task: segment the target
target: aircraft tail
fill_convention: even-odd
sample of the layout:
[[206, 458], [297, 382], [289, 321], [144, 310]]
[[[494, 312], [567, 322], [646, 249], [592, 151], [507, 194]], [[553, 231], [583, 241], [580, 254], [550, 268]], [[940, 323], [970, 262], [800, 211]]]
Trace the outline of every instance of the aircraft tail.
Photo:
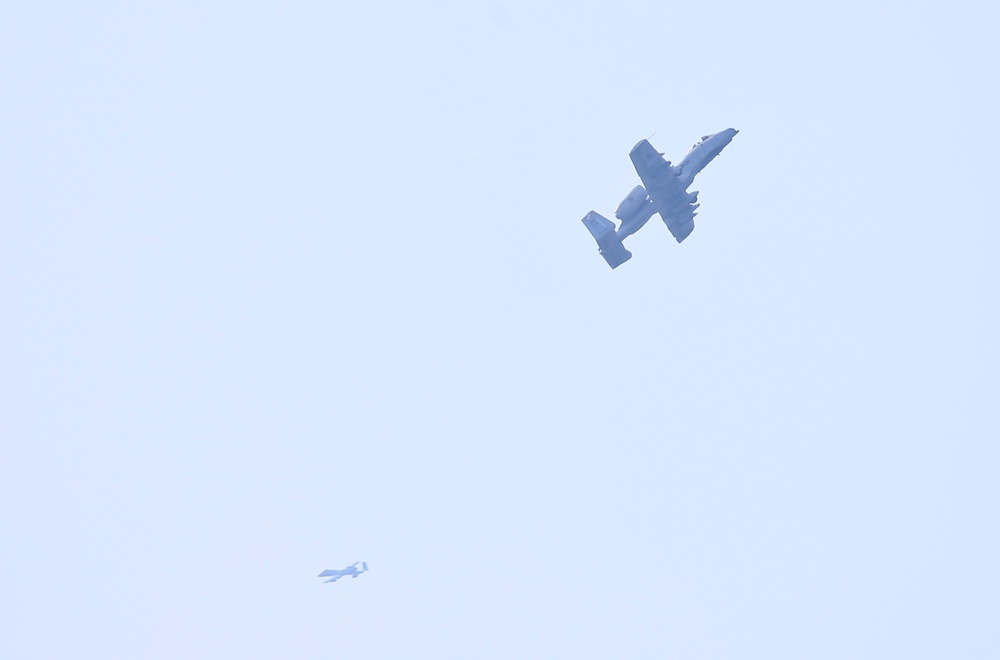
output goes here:
[[363, 571], [367, 571], [368, 570], [368, 566], [366, 562], [362, 562], [362, 567]]
[[592, 210], [582, 220], [598, 244], [600, 253], [607, 263], [613, 269], [630, 259], [632, 255], [623, 245], [621, 239], [617, 236], [614, 223]]

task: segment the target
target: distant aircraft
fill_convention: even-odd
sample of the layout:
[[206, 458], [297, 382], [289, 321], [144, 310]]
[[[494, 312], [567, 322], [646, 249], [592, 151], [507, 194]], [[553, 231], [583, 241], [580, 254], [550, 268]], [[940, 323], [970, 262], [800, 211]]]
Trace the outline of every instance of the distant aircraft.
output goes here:
[[[323, 583], [334, 582], [341, 578], [349, 575], [353, 578], [357, 578], [361, 574], [368, 570], [367, 562], [355, 562], [342, 570], [327, 569], [320, 573], [317, 577], [330, 577]], [[361, 563], [362, 567], [359, 571], [357, 567], [357, 563]]]
[[737, 133], [737, 129], [729, 128], [719, 133], [703, 136], [678, 165], [672, 165], [646, 140], [639, 141], [629, 154], [638, 175], [643, 185], [635, 187], [616, 209], [615, 216], [621, 223], [616, 229], [614, 223], [592, 210], [582, 220], [599, 245], [599, 252], [613, 270], [633, 256], [623, 245], [623, 239], [638, 231], [655, 213], [659, 214], [679, 244], [693, 232], [698, 192], [686, 192], [695, 176], [729, 144]]

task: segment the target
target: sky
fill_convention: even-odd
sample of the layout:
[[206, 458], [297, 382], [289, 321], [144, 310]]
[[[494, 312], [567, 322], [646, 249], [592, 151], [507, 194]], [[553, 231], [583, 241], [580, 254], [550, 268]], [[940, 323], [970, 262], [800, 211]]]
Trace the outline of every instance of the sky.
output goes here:
[[[1000, 655], [1000, 376], [998, 85], [1000, 9], [988, 2], [525, 2], [180, 2], [6, 3], [0, 14], [0, 438], [1, 656], [12, 658], [988, 658]], [[638, 181], [627, 154], [644, 137], [676, 163], [700, 136], [729, 127], [741, 133], [694, 181], [701, 205], [695, 232], [679, 246], [656, 217], [626, 243], [634, 258], [612, 272], [580, 220], [591, 208], [608, 217]], [[328, 585], [315, 576], [361, 559], [371, 571]]]

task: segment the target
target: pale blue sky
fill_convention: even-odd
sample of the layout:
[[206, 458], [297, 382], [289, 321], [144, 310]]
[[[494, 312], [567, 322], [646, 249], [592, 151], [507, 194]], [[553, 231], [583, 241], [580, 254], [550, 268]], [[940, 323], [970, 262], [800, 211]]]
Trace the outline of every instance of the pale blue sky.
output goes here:
[[[998, 8], [987, 2], [538, 3], [500, 0], [489, 3], [124, 3], [14, 2], [0, 9], [0, 305], [0, 436], [1, 656], [7, 658], [988, 658], [1000, 655], [1000, 416], [998, 146]], [[643, 137], [677, 161], [700, 135], [733, 126], [742, 132], [695, 181], [702, 205], [694, 235], [678, 246], [657, 218], [628, 241], [634, 259], [611, 272], [580, 220], [592, 208], [607, 216], [637, 182], [627, 151]], [[322, 585], [316, 573], [360, 560], [372, 567], [363, 577]]]

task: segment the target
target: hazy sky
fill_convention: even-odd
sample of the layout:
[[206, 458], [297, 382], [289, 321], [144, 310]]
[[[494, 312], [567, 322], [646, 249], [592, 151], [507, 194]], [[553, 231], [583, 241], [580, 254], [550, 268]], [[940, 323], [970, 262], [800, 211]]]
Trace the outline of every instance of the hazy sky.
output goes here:
[[[991, 658], [1000, 656], [1000, 352], [998, 8], [993, 2], [496, 2], [485, 3], [11, 2], [0, 8], [0, 437], [1, 656], [5, 658]], [[643, 137], [676, 162], [700, 136], [732, 126], [741, 133], [695, 182], [702, 205], [693, 236], [678, 246], [657, 217], [627, 242], [633, 259], [612, 272], [580, 220], [591, 208], [607, 216], [638, 181], [627, 153]], [[317, 573], [361, 560], [372, 569], [360, 577], [322, 585]]]

